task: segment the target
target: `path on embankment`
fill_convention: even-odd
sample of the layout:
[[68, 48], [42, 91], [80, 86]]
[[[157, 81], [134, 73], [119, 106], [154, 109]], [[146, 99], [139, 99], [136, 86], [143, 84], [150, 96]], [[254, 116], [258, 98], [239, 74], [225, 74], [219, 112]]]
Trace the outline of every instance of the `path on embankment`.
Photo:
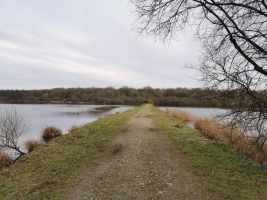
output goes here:
[[97, 166], [88, 174], [83, 176], [79, 184], [73, 190], [69, 198], [70, 199], [133, 199], [213, 199], [201, 186], [197, 177], [192, 174], [168, 137], [155, 128], [151, 116], [153, 115], [148, 104], [139, 111], [137, 115], [133, 116], [129, 122], [126, 129], [115, 139], [114, 144], [122, 144], [122, 151], [104, 161]]

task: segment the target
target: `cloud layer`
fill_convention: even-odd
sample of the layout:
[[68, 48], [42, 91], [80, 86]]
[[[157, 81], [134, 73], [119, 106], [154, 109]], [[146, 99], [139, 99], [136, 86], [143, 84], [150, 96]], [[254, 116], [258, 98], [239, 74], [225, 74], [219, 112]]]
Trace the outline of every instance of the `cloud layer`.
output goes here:
[[198, 87], [197, 82], [190, 78], [195, 72], [183, 68], [186, 63], [196, 62], [199, 51], [199, 44], [192, 39], [193, 31], [189, 30], [178, 35], [179, 41], [175, 41], [169, 46], [165, 46], [151, 38], [136, 37], [136, 33], [131, 31], [134, 21], [133, 8], [127, 1], [119, 0], [115, 1], [59, 0], [55, 1], [49, 0], [1, 0], [0, 5], [0, 71], [0, 89], [35, 89], [61, 87], [103, 87], [112, 86], [116, 87], [127, 86], [139, 88], [149, 85], [153, 87], [165, 88], [170, 87]]

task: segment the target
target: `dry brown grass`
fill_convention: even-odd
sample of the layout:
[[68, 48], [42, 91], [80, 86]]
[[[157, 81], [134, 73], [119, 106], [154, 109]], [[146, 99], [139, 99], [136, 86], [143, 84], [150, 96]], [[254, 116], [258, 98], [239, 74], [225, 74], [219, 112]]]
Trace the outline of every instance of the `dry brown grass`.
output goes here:
[[167, 114], [171, 114], [171, 110], [168, 108], [166, 108], [166, 112]]
[[43, 130], [42, 137], [44, 140], [44, 141], [48, 141], [52, 139], [53, 138], [54, 138], [58, 137], [62, 135], [62, 131], [59, 129], [55, 127], [47, 127]]
[[233, 146], [238, 149], [243, 153], [250, 156], [253, 159], [257, 162], [261, 163], [262, 164], [267, 164], [267, 145], [265, 144], [262, 149], [260, 147], [261, 143], [255, 138], [249, 136], [241, 129], [232, 128], [232, 127], [225, 123], [220, 123], [217, 121], [206, 118], [200, 118], [196, 120], [194, 124], [196, 129], [200, 130], [204, 133], [210, 138], [214, 140], [217, 140], [222, 142]]
[[195, 117], [186, 112], [178, 110], [173, 110], [172, 109], [171, 114], [173, 117], [178, 119], [184, 122], [184, 123], [191, 122], [195, 120]]
[[30, 152], [36, 148], [37, 147], [41, 146], [45, 144], [43, 141], [31, 139], [29, 141], [28, 139], [25, 143], [25, 145], [28, 150], [28, 152]]
[[80, 129], [82, 127], [80, 126], [73, 125], [69, 128], [71, 129], [68, 129], [68, 132], [71, 133], [76, 131]]
[[11, 159], [11, 157], [6, 153], [2, 151], [0, 151], [0, 168], [5, 167], [7, 167], [11, 165], [14, 161], [15, 160]]

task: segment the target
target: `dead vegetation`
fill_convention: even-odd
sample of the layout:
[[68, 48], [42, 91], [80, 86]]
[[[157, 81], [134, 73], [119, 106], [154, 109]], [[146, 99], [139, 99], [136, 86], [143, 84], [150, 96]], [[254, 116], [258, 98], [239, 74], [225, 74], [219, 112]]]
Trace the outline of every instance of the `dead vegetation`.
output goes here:
[[68, 129], [68, 132], [71, 133], [76, 131], [80, 129], [82, 127], [80, 126], [73, 125], [69, 128], [71, 129]]
[[184, 122], [185, 123], [191, 122], [195, 120], [195, 117], [186, 112], [179, 110], [171, 110], [167, 108], [166, 111], [166, 113], [171, 114], [173, 117], [178, 119]]
[[41, 146], [45, 144], [43, 141], [32, 139], [28, 140], [25, 142], [25, 145], [28, 150], [28, 152], [31, 152], [32, 151], [37, 147]]
[[47, 127], [43, 130], [42, 137], [46, 142], [49, 141], [54, 138], [58, 137], [62, 135], [62, 131], [59, 129], [55, 127]]
[[263, 164], [267, 164], [267, 144], [262, 147], [261, 146], [262, 142], [260, 141], [256, 138], [248, 136], [244, 130], [240, 128], [239, 129], [231, 127], [229, 124], [220, 122], [206, 118], [200, 118], [196, 120], [194, 124], [195, 128], [201, 131], [211, 139], [223, 142], [224, 143], [231, 145], [237, 149], [238, 149], [244, 154], [248, 155], [254, 160], [259, 163]]
[[14, 161], [8, 154], [2, 151], [0, 151], [0, 168], [5, 167], [7, 167], [11, 165]]
[[263, 164], [267, 164], [267, 146], [266, 144], [262, 146], [263, 142], [256, 137], [250, 137], [242, 128], [238, 128], [230, 126], [227, 122], [221, 122], [207, 118], [197, 118], [183, 111], [177, 110], [171, 110], [167, 108], [165, 112], [176, 118], [186, 123], [190, 122], [194, 122], [194, 127], [199, 130], [203, 132], [208, 138], [222, 142], [231, 145], [242, 152], [244, 154], [250, 156], [254, 160], [259, 163]]

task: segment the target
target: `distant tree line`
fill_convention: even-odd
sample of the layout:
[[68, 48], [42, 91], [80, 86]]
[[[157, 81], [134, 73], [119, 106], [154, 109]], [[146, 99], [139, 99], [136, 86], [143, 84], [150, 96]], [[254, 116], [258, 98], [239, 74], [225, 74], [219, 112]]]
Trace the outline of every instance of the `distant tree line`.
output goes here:
[[194, 89], [182, 88], [153, 89], [149, 86], [139, 89], [131, 88], [126, 86], [118, 89], [112, 87], [102, 88], [60, 88], [36, 90], [0, 90], [0, 102], [31, 103], [62, 103], [85, 104], [112, 105], [139, 105], [143, 103], [151, 103], [158, 106], [179, 106], [202, 107], [225, 107], [226, 103], [225, 99], [221, 98], [216, 98], [219, 92], [208, 89], [192, 88]]

